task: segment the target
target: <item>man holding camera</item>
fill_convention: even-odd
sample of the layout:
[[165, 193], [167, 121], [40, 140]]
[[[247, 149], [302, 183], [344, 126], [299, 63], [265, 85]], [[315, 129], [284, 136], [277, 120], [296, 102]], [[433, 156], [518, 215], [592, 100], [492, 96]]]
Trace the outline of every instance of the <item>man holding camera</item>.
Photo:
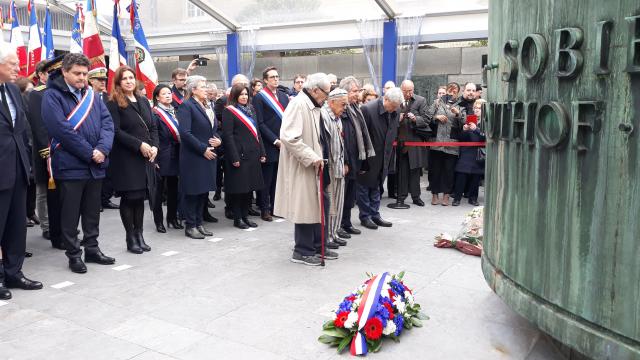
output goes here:
[[410, 80], [404, 80], [401, 85], [404, 101], [401, 106], [400, 121], [398, 132], [398, 144], [396, 148], [396, 158], [398, 162], [397, 167], [399, 172], [396, 177], [398, 188], [397, 194], [399, 203], [403, 203], [410, 191], [414, 205], [425, 206], [424, 202], [420, 198], [420, 183], [421, 169], [423, 162], [424, 151], [419, 147], [413, 147], [403, 146], [405, 142], [419, 142], [424, 140], [416, 133], [421, 129], [429, 129], [427, 114], [427, 103], [425, 98], [414, 94], [414, 83]]

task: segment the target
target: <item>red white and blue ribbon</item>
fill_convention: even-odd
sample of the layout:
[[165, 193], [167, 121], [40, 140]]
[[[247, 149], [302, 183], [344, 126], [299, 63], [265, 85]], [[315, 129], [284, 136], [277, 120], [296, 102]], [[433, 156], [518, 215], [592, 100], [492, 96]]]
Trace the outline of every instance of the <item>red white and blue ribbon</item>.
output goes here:
[[178, 142], [180, 142], [179, 132], [178, 127], [179, 125], [176, 119], [164, 110], [159, 107], [154, 107], [153, 109], [155, 113], [159, 116], [162, 122], [168, 129], [174, 139]]
[[227, 108], [230, 111], [247, 127], [257, 141], [259, 142], [258, 132], [256, 127], [255, 122], [252, 118], [245, 114], [243, 112], [232, 105], [227, 106]]
[[[67, 117], [67, 121], [73, 126], [73, 130], [77, 131], [84, 122], [88, 116], [92, 108], [94, 101], [94, 92], [91, 87], [87, 87], [85, 94], [76, 106]], [[60, 142], [53, 138], [52, 137], [50, 144], [50, 155], [48, 164], [50, 175], [53, 176], [50, 162], [53, 155], [54, 150], [60, 146]]]
[[358, 310], [358, 331], [351, 342], [350, 353], [353, 355], [367, 355], [367, 345], [365, 336], [363, 333], [365, 324], [375, 313], [383, 285], [387, 281], [388, 273], [387, 272], [376, 276], [370, 280], [364, 293]]
[[279, 117], [281, 119], [283, 118], [284, 110], [285, 110], [281, 103], [280, 103], [276, 97], [270, 90], [266, 89], [262, 89], [258, 94], [261, 96], [268, 105]]
[[172, 91], [172, 100], [174, 101], [179, 105], [181, 105], [183, 103], [183, 99], [181, 94], [176, 94], [176, 93]]

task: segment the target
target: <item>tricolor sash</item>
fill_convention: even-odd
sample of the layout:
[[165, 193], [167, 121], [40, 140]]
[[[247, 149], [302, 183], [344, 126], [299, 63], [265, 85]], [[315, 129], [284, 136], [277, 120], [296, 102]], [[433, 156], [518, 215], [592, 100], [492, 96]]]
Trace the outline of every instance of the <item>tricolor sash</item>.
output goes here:
[[370, 280], [364, 293], [358, 310], [358, 331], [351, 342], [350, 353], [353, 355], [367, 355], [367, 342], [363, 330], [366, 323], [374, 314], [376, 310], [383, 284], [387, 281], [388, 273], [387, 272], [376, 276]]
[[[92, 108], [94, 101], [94, 91], [88, 86], [84, 95], [75, 107], [67, 117], [66, 120], [69, 121], [75, 131], [77, 131], [87, 118]], [[48, 187], [50, 189], [55, 189], [55, 184], [53, 181], [53, 174], [51, 160], [55, 149], [56, 149], [60, 146], [60, 142], [53, 138], [51, 138], [50, 145], [50, 155], [47, 161], [47, 165], [50, 177]]]
[[247, 127], [252, 134], [256, 140], [259, 143], [259, 139], [257, 129], [255, 124], [255, 120], [250, 117], [237, 108], [232, 105], [227, 106], [227, 108], [230, 111]]
[[181, 105], [183, 103], [183, 99], [179, 98], [177, 94], [176, 93], [172, 91], [172, 97], [173, 101], [174, 101], [179, 105]]
[[160, 118], [162, 122], [168, 129], [175, 141], [180, 142], [179, 132], [178, 128], [179, 124], [174, 117], [163, 109], [159, 107], [154, 107], [153, 110]]
[[263, 89], [258, 93], [269, 106], [279, 117], [281, 119], [283, 118], [284, 110], [285, 110], [281, 103], [279, 102], [277, 98], [270, 90], [266, 89]]

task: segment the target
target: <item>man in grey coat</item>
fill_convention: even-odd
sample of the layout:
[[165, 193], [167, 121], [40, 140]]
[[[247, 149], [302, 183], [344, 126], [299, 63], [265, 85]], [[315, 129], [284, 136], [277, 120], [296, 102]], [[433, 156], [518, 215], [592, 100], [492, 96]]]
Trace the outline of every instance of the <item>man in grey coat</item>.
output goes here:
[[382, 219], [379, 212], [380, 202], [380, 184], [387, 175], [392, 162], [393, 143], [396, 138], [399, 121], [398, 110], [404, 99], [401, 90], [397, 88], [391, 88], [385, 91], [384, 97], [366, 104], [361, 108], [376, 155], [365, 160], [357, 179], [357, 202], [360, 212], [359, 217], [362, 225], [370, 229], [377, 229], [378, 226], [391, 227], [392, 223]]

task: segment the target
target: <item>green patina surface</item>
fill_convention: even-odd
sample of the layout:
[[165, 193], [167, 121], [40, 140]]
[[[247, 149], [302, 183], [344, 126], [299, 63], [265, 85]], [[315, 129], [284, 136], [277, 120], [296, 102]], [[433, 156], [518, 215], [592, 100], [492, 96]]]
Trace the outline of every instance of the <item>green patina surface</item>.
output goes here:
[[[636, 0], [551, 0], [525, 1], [491, 0], [489, 15], [490, 68], [487, 72], [489, 106], [485, 110], [489, 138], [487, 146], [485, 233], [483, 269], [487, 282], [512, 307], [555, 338], [584, 354], [597, 359], [640, 359], [640, 3]], [[574, 47], [574, 51], [557, 51]]]

